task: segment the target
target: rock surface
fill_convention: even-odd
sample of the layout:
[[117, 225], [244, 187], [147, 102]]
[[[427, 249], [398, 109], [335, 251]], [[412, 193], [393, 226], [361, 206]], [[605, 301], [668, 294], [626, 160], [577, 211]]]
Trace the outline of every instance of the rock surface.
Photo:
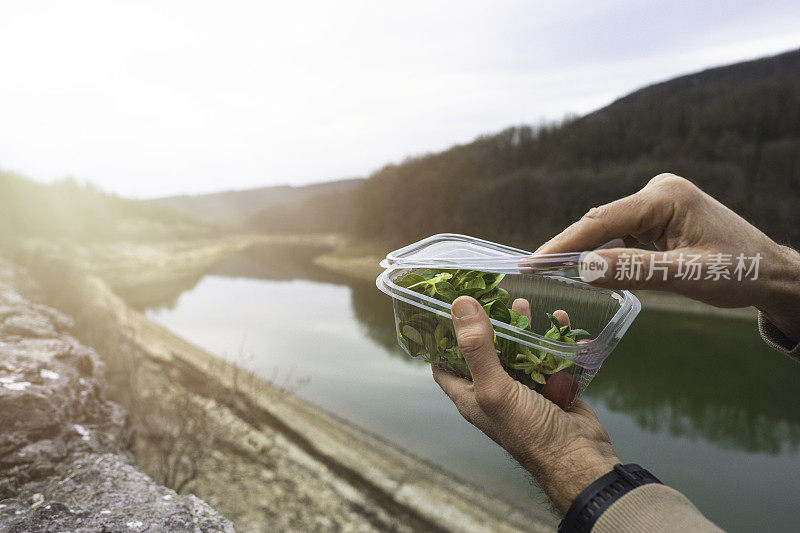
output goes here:
[[0, 259], [0, 531], [131, 531], [233, 531], [232, 524], [197, 497], [180, 495], [157, 484], [137, 468], [132, 454], [133, 434], [127, 414], [121, 407], [104, 399], [103, 365], [95, 352], [81, 344], [65, 332], [72, 326], [72, 319], [51, 308], [31, 303], [19, 294], [17, 287], [30, 285], [30, 279]]

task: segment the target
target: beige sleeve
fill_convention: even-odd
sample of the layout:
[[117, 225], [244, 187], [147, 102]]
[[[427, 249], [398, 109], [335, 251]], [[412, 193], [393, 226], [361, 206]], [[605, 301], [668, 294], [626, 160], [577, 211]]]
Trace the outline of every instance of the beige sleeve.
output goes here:
[[759, 311], [758, 316], [758, 325], [759, 331], [764, 341], [772, 348], [800, 362], [800, 343], [795, 343], [791, 340], [773, 324], [767, 318], [763, 313]]
[[592, 533], [638, 533], [697, 532], [701, 533], [722, 531], [719, 527], [704, 517], [700, 512], [683, 494], [665, 485], [652, 483], [636, 488], [611, 505], [599, 518], [592, 529]]

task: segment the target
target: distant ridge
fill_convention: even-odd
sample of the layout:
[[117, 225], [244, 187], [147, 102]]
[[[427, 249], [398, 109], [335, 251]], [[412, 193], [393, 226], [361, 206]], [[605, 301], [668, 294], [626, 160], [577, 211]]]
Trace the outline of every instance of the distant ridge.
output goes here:
[[628, 104], [637, 102], [650, 93], [664, 90], [671, 91], [677, 91], [699, 86], [707, 87], [724, 85], [733, 86], [747, 80], [772, 78], [785, 76], [800, 77], [800, 47], [798, 49], [781, 53], [776, 55], [719, 67], [715, 67], [652, 84], [631, 93], [618, 99], [608, 106], [598, 111], [599, 112], [618, 104]]
[[158, 204], [167, 205], [199, 221], [209, 224], [232, 228], [241, 226], [245, 219], [259, 212], [276, 205], [302, 200], [313, 195], [352, 190], [364, 179], [361, 178], [351, 178], [302, 186], [274, 186], [240, 190], [233, 190], [197, 195], [183, 195], [161, 198], [149, 201]]
[[594, 112], [553, 125], [514, 127], [438, 153], [424, 155], [378, 170], [356, 189], [348, 222], [351, 233], [361, 239], [399, 244], [440, 232], [466, 233], [532, 249], [577, 219], [590, 208], [635, 192], [657, 173], [672, 172], [688, 177], [779, 241], [800, 247], [800, 48], [777, 55], [705, 70], [643, 87]]
[[406, 243], [434, 233], [447, 232], [465, 233], [532, 249], [595, 206], [635, 192], [657, 173], [672, 172], [688, 177], [777, 240], [800, 247], [800, 87], [800, 49], [772, 56], [700, 71], [643, 87], [592, 113], [557, 124], [512, 127], [498, 133], [480, 136], [471, 142], [385, 166], [364, 180], [347, 180], [300, 188], [276, 187], [161, 200], [181, 211], [204, 221], [255, 232], [276, 233], [342, 232], [358, 240], [392, 245]]

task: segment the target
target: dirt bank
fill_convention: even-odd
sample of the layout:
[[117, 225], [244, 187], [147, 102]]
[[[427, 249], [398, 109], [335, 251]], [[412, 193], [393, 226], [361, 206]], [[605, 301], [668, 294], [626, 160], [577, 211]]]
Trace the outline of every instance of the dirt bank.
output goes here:
[[161, 303], [177, 297], [184, 291], [190, 289], [205, 275], [224, 259], [251, 246], [263, 244], [310, 246], [326, 249], [340, 249], [343, 245], [343, 240], [335, 235], [291, 236], [272, 236], [244, 234], [203, 240], [187, 241], [168, 241], [156, 243], [115, 243], [76, 247], [69, 250], [70, 261], [83, 271], [96, 275], [108, 283], [114, 292], [135, 308], [143, 308], [155, 302]]
[[[128, 305], [98, 276], [60, 262], [58, 249], [37, 248], [19, 255], [42, 282], [47, 296], [59, 308], [75, 316], [74, 334], [93, 346], [105, 359], [115, 399], [130, 409], [139, 434], [137, 450], [141, 466], [158, 480], [199, 496], [231, 519], [240, 531], [286, 530], [353, 531], [551, 531], [556, 519], [552, 515], [523, 512], [295, 396], [290, 392], [242, 371], [165, 330]], [[165, 279], [163, 266], [149, 269], [141, 259], [149, 257], [147, 264], [161, 265], [158, 251], [136, 252], [141, 280]], [[179, 266], [196, 253], [185, 247], [186, 253], [172, 253], [168, 260]], [[225, 254], [208, 242], [203, 256], [209, 263]], [[124, 267], [115, 272], [107, 268], [104, 273], [112, 279], [124, 279]], [[235, 251], [242, 243], [221, 248]]]

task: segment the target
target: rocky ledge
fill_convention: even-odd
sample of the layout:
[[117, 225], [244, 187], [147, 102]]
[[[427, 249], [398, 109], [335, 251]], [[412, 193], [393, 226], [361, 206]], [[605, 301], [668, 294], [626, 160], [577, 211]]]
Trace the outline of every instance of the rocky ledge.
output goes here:
[[192, 495], [182, 495], [157, 484], [136, 466], [132, 452], [133, 432], [126, 412], [119, 406], [104, 399], [103, 365], [96, 353], [67, 334], [73, 320], [54, 309], [27, 301], [17, 289], [31, 282], [19, 271], [0, 259], [0, 531], [76, 531], [80, 532], [111, 531], [234, 531], [231, 523], [204, 502]]

